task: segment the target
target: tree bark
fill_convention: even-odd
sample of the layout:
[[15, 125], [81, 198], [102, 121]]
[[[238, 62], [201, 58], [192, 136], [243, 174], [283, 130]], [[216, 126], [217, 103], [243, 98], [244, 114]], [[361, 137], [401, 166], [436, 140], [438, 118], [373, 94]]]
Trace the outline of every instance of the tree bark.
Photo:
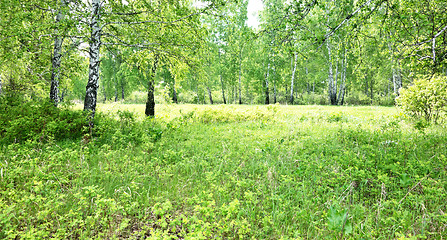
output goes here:
[[[396, 97], [399, 96], [399, 90], [402, 86], [401, 78], [400, 73], [400, 62], [398, 59], [396, 62], [395, 56], [394, 49], [392, 46], [390, 41], [389, 40], [389, 36], [387, 36], [388, 42], [388, 48], [392, 55], [391, 57], [392, 71], [393, 91]], [[391, 31], [389, 34], [391, 35]]]
[[294, 101], [294, 95], [293, 97], [294, 87], [294, 82], [296, 70], [297, 62], [297, 52], [294, 52], [293, 65], [292, 76], [291, 81], [290, 98], [290, 104], [293, 105]]
[[265, 76], [265, 104], [268, 105], [270, 101], [269, 100], [269, 80], [268, 82], [269, 77], [270, 63], [268, 63], [267, 70], [267, 72]]
[[209, 96], [210, 104], [213, 104], [212, 94], [210, 89], [207, 85], [208, 94]]
[[145, 115], [150, 117], [154, 117], [155, 115], [155, 102], [154, 93], [155, 77], [155, 73], [157, 68], [158, 60], [158, 56], [155, 56], [153, 65], [151, 71], [149, 75], [148, 86], [148, 92], [146, 106], [145, 111]]
[[84, 111], [90, 111], [91, 113], [89, 123], [90, 127], [93, 127], [93, 119], [95, 114], [97, 99], [97, 94], [99, 75], [100, 54], [101, 40], [101, 29], [99, 25], [100, 17], [101, 0], [92, 0], [92, 14], [90, 26], [91, 26], [90, 48], [89, 51], [89, 77], [88, 82], [86, 88], [86, 93], [84, 103]]
[[175, 80], [172, 86], [173, 90], [173, 94], [172, 99], [175, 104], [179, 103], [178, 102], [177, 93], [175, 87]]
[[[64, 39], [64, 38], [58, 35], [57, 31], [54, 43], [52, 62], [51, 82], [50, 93], [50, 99], [54, 104], [56, 107], [60, 101], [59, 96], [59, 87], [60, 73], [60, 69], [62, 53], [62, 46]], [[61, 9], [60, 9], [56, 17], [56, 24], [62, 20], [63, 20], [64, 16]], [[65, 1], [61, 0], [61, 8], [65, 7]]]
[[226, 104], [226, 101], [224, 88], [224, 84], [223, 80], [222, 75], [220, 75], [221, 85], [222, 91], [222, 95], [224, 104]]
[[62, 101], [63, 103], [64, 99], [66, 93], [66, 89], [63, 89], [61, 93], [60, 100], [61, 103]]
[[329, 65], [328, 84], [328, 89], [329, 97], [331, 105], [337, 105], [337, 99], [336, 94], [337, 94], [336, 90], [336, 86], [334, 83], [334, 79], [333, 68], [331, 50], [330, 43], [330, 39], [327, 39], [326, 44], [327, 50], [328, 48]]

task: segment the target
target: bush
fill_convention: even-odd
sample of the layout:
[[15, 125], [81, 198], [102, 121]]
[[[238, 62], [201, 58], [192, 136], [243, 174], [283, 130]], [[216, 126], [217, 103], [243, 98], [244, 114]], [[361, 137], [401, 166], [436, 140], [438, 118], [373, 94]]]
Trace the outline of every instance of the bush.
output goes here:
[[79, 137], [83, 135], [83, 130], [87, 123], [85, 114], [81, 110], [75, 111], [63, 106], [59, 108], [55, 107], [49, 100], [45, 100], [38, 102], [24, 101], [23, 99], [11, 98], [2, 98], [0, 101], [0, 144], [20, 142], [27, 140], [47, 141], [52, 139], [57, 140]]
[[95, 120], [93, 132], [93, 137], [98, 145], [103, 145], [105, 144], [109, 146], [114, 150], [128, 147], [129, 143], [135, 146], [142, 146], [147, 151], [152, 151], [153, 144], [160, 139], [163, 133], [163, 126], [156, 120], [152, 118], [145, 118], [142, 120], [138, 120], [135, 113], [127, 110], [120, 110], [116, 113], [104, 113], [98, 112], [95, 116]]
[[361, 92], [353, 92], [351, 93], [346, 95], [345, 100], [345, 104], [350, 105], [356, 105], [354, 106], [361, 105], [371, 105], [371, 99], [365, 93]]
[[441, 115], [447, 112], [446, 106], [447, 104], [447, 77], [438, 75], [431, 77], [422, 77], [415, 80], [413, 85], [404, 90], [404, 88], [400, 90], [400, 96], [396, 100], [397, 105], [406, 113], [411, 116], [417, 118], [424, 118], [428, 122], [432, 121], [436, 123]]
[[327, 94], [323, 93], [324, 94], [310, 93], [304, 93], [295, 99], [295, 104], [302, 105], [329, 105], [329, 100]]
[[194, 111], [185, 113], [181, 113], [182, 116], [177, 119], [182, 123], [190, 121], [194, 122], [209, 123], [219, 123], [226, 122], [224, 123], [235, 122], [241, 122], [259, 120], [271, 120], [276, 113], [277, 113], [279, 104], [257, 107], [252, 110], [244, 110], [230, 106], [220, 105], [221, 106], [203, 108], [199, 110], [195, 109]]
[[197, 103], [197, 94], [195, 92], [191, 91], [182, 91], [178, 93], [178, 102], [181, 103]]
[[134, 91], [125, 99], [124, 103], [129, 104], [145, 104], [147, 100], [147, 94], [149, 93], [142, 91]]

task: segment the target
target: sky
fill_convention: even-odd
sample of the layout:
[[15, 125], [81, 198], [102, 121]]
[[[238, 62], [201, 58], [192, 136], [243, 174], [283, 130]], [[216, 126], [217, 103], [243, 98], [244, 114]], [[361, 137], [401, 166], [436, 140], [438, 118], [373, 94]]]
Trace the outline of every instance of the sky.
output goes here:
[[248, 15], [247, 25], [250, 27], [257, 28], [259, 25], [259, 21], [258, 12], [262, 10], [263, 8], [263, 4], [261, 0], [249, 0], [248, 7], [247, 11], [248, 11], [247, 15]]

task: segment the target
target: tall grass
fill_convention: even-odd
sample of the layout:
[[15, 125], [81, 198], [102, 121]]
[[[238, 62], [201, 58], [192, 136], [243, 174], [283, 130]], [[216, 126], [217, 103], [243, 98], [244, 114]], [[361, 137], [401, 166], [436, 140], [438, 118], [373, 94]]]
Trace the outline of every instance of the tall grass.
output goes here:
[[1, 180], [0, 217], [2, 238], [114, 238], [257, 239], [317, 239], [350, 238], [354, 239], [405, 238], [446, 238], [447, 134], [445, 126], [439, 125], [417, 128], [394, 108], [378, 107], [284, 106], [237, 106], [157, 105], [156, 119], [145, 119], [143, 105], [100, 105], [95, 131], [81, 139], [49, 142], [42, 145], [31, 141], [3, 146], [0, 155]]

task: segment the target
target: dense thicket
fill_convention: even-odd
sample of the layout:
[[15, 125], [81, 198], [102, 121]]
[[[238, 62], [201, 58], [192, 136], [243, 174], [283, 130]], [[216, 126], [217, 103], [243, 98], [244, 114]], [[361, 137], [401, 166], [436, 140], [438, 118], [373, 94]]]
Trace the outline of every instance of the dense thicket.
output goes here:
[[[94, 111], [96, 101], [150, 102], [155, 94], [155, 102], [226, 103], [263, 104], [268, 103], [354, 105], [378, 104], [393, 105], [400, 88], [411, 84], [417, 75], [447, 74], [446, 52], [447, 40], [446, 2], [441, 0], [419, 1], [394, 0], [380, 1], [372, 0], [353, 2], [344, 0], [304, 1], [265, 0], [263, 10], [259, 13], [260, 27], [247, 26], [247, 0], [232, 2], [211, 1], [208, 5], [193, 4], [188, 1], [164, 2], [114, 1], [104, 2], [62, 1], [28, 1], [22, 4], [11, 1], [2, 5], [0, 37], [1, 45], [0, 95], [9, 91], [18, 92], [30, 99], [40, 99], [49, 95], [56, 104], [64, 99], [85, 101], [85, 108]], [[95, 21], [101, 22], [93, 27]]]

